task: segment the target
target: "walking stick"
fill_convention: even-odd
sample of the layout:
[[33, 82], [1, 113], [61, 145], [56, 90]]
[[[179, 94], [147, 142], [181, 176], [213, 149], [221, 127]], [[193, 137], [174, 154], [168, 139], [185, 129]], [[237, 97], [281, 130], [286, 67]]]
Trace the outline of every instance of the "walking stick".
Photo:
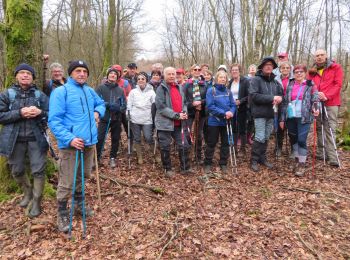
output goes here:
[[273, 105], [274, 117], [274, 122], [275, 136], [276, 150], [275, 154], [276, 162], [276, 168], [278, 168], [278, 150], [277, 152], [278, 146], [278, 105], [276, 104]]
[[320, 110], [320, 114], [321, 126], [322, 144], [323, 154], [323, 159], [324, 165], [326, 165], [326, 161], [325, 146], [325, 141], [324, 130], [324, 126], [323, 109], [324, 108], [321, 104]]
[[87, 237], [86, 236], [86, 218], [85, 201], [85, 189], [84, 172], [84, 150], [80, 151], [81, 168], [81, 172], [82, 190], [82, 206], [83, 224], [83, 238]]
[[231, 121], [232, 120], [228, 119], [226, 121], [226, 126], [228, 139], [229, 147], [230, 158], [231, 170], [231, 171], [233, 175], [233, 170], [234, 166], [233, 165], [233, 160], [232, 155], [233, 153], [235, 169], [235, 174], [238, 174], [237, 170], [237, 166], [236, 157], [235, 151], [233, 145], [234, 147], [234, 140]]
[[315, 167], [316, 153], [316, 149], [317, 135], [316, 122], [316, 118], [314, 118], [313, 121], [313, 155], [312, 166], [313, 168], [312, 173], [315, 178]]
[[76, 181], [77, 173], [79, 162], [79, 154], [80, 154], [79, 150], [76, 150], [76, 154], [75, 163], [73, 179], [72, 195], [71, 202], [70, 216], [69, 229], [69, 236], [70, 240], [72, 237], [71, 233], [72, 229], [72, 223], [74, 211], [74, 200], [76, 185]]
[[155, 168], [156, 160], [156, 154], [157, 140], [157, 129], [155, 129], [154, 145], [153, 154], [154, 158], [153, 159], [153, 168]]
[[194, 148], [193, 153], [194, 154], [197, 167], [198, 167], [198, 153], [197, 155], [198, 147], [198, 139], [199, 123], [200, 111], [196, 109], [194, 122], [193, 141], [194, 143], [193, 150]]
[[98, 163], [97, 156], [97, 149], [95, 144], [94, 151], [94, 155], [96, 171], [96, 179], [97, 183], [98, 199], [99, 205], [101, 205], [101, 196], [100, 183]]
[[130, 110], [128, 110], [128, 166], [130, 170], [131, 166], [131, 161], [130, 163], [131, 157], [131, 139], [130, 124], [130, 119], [131, 121], [130, 114]]
[[324, 107], [324, 114], [326, 118], [329, 128], [330, 133], [331, 135], [332, 141], [335, 151], [337, 159], [338, 164], [340, 169], [341, 169], [341, 166], [338, 153], [337, 149], [336, 142], [332, 129], [329, 123], [329, 120], [328, 113], [325, 107], [323, 102], [321, 102], [322, 104], [323, 109]]

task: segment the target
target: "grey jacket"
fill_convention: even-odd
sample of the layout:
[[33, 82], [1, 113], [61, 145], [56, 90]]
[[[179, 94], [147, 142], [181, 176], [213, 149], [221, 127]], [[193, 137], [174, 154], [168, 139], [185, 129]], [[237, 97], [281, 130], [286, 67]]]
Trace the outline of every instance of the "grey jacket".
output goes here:
[[[12, 154], [15, 144], [20, 134], [30, 135], [28, 141], [30, 141], [33, 137], [37, 141], [42, 152], [46, 152], [48, 148], [48, 145], [42, 131], [42, 123], [47, 123], [48, 105], [48, 97], [42, 91], [39, 100], [36, 100], [34, 92], [37, 88], [33, 85], [28, 91], [24, 91], [17, 85], [10, 86], [17, 92], [16, 96], [10, 110], [10, 103], [9, 92], [6, 90], [0, 94], [0, 123], [2, 127], [0, 134], [0, 155], [8, 157]], [[41, 114], [35, 118], [29, 119], [21, 118], [20, 109], [29, 106], [36, 106], [42, 110]], [[20, 136], [24, 140], [26, 136]]]
[[[155, 125], [157, 130], [166, 131], [174, 131], [174, 121], [176, 117], [177, 113], [173, 111], [173, 109], [170, 94], [170, 87], [163, 81], [156, 91], [156, 96], [155, 100], [156, 108]], [[183, 91], [181, 86], [177, 84], [177, 87], [182, 97], [182, 110], [187, 113], [187, 106]]]

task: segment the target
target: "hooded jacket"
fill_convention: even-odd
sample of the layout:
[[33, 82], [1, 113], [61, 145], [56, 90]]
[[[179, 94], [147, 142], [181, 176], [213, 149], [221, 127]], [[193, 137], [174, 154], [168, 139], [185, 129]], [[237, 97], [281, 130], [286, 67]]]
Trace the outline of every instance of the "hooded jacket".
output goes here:
[[225, 85], [216, 84], [207, 90], [206, 98], [207, 108], [209, 114], [208, 123], [209, 126], [226, 126], [226, 122], [225, 115], [226, 117], [226, 112], [231, 111], [234, 116], [236, 110], [236, 106], [231, 92]]
[[[35, 92], [39, 89], [33, 84], [29, 89], [25, 91], [18, 85], [14, 84], [11, 87], [16, 93], [15, 99], [11, 102], [8, 91], [6, 90], [0, 94], [0, 123], [2, 126], [0, 133], [0, 155], [7, 157], [12, 154], [15, 144], [19, 137], [23, 140], [28, 137], [28, 140], [35, 140], [39, 145], [42, 152], [46, 152], [48, 148], [48, 145], [44, 136], [43, 135], [43, 123], [46, 124], [48, 109], [48, 98], [44, 93], [40, 92], [40, 96], [38, 101], [35, 96]], [[24, 107], [28, 107], [31, 106], [36, 106], [43, 111], [37, 117], [28, 119], [21, 116], [20, 109]]]
[[61, 149], [69, 148], [71, 141], [75, 138], [80, 138], [84, 140], [85, 146], [90, 146], [97, 143], [97, 128], [94, 117], [94, 112], [98, 112], [101, 119], [105, 113], [105, 106], [104, 102], [91, 87], [89, 87], [86, 83], [82, 85], [76, 82], [73, 78], [69, 77], [66, 84], [57, 88], [52, 92], [49, 107], [50, 108], [49, 115], [49, 126], [56, 138], [58, 143], [58, 147]]
[[132, 89], [129, 95], [127, 106], [127, 110], [130, 111], [130, 119], [132, 123], [137, 124], [145, 125], [149, 125], [153, 124], [152, 115], [151, 111], [152, 105], [155, 101], [156, 94], [155, 93], [152, 86], [148, 83], [143, 91], [137, 84], [135, 89]]
[[254, 78], [251, 79], [250, 83], [249, 92], [251, 103], [251, 110], [253, 118], [274, 118], [273, 103], [274, 96], [279, 96], [283, 97], [283, 87], [275, 80], [275, 76], [273, 73], [268, 77], [264, 75], [260, 69]]
[[326, 106], [341, 106], [341, 91], [343, 80], [343, 71], [341, 65], [327, 59], [326, 66], [324, 69], [322, 76], [317, 72], [316, 74], [312, 75], [309, 73], [307, 77], [310, 80], [314, 82], [319, 92], [323, 92], [327, 98], [327, 101], [324, 102]]

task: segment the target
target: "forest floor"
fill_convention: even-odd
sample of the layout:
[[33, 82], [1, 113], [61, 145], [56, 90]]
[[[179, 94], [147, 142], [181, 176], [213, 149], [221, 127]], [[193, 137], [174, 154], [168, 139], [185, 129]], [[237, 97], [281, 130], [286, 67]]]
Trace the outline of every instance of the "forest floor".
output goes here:
[[[0, 204], [0, 259], [151, 259], [219, 259], [350, 259], [350, 152], [340, 151], [340, 157], [343, 165], [342, 169], [324, 166], [322, 161], [317, 161], [316, 176], [312, 178], [310, 158], [308, 164], [310, 171], [308, 176], [296, 178], [289, 169], [292, 164], [287, 155], [278, 160], [278, 171], [264, 168], [258, 173], [253, 173], [249, 168], [249, 152], [245, 158], [238, 158], [238, 175], [213, 175], [206, 184], [199, 179], [203, 172], [199, 167], [194, 175], [184, 176], [177, 174], [171, 180], [164, 178], [160, 165], [154, 165], [150, 151], [146, 156], [145, 163], [141, 168], [136, 163], [136, 156], [132, 157], [131, 169], [128, 168], [125, 143], [118, 161], [119, 167], [113, 171], [108, 168], [107, 151], [103, 160], [104, 166], [100, 167], [102, 196], [102, 204], [98, 205], [96, 179], [92, 179], [87, 182], [87, 203], [95, 209], [95, 215], [87, 221], [87, 236], [83, 240], [82, 233], [81, 218], [74, 218], [73, 237], [70, 241], [66, 235], [58, 232], [56, 226], [56, 204], [55, 199], [44, 198], [42, 216], [32, 220], [26, 217], [23, 210], [17, 204], [20, 197]], [[154, 193], [146, 187], [126, 186], [110, 179], [122, 180], [130, 184], [141, 184], [161, 188], [164, 193]], [[179, 169], [177, 156], [173, 156], [172, 160], [176, 170]], [[272, 141], [269, 150], [270, 158], [274, 158]], [[219, 168], [214, 166], [213, 170], [220, 174]], [[51, 182], [57, 184], [57, 175]]]

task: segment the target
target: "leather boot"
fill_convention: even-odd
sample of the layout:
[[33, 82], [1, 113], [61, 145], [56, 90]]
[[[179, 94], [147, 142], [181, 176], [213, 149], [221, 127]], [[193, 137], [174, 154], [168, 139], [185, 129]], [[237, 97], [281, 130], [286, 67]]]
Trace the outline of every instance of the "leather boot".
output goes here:
[[143, 164], [143, 160], [142, 153], [141, 144], [137, 143], [136, 144], [135, 142], [134, 147], [136, 151], [138, 162], [139, 165], [142, 165]]
[[45, 178], [44, 176], [42, 177], [34, 177], [33, 184], [33, 195], [32, 206], [28, 216], [31, 218], [33, 218], [39, 216], [41, 213], [41, 207], [42, 195], [44, 188], [45, 182]]
[[67, 209], [67, 201], [58, 201], [58, 205], [57, 220], [57, 227], [60, 232], [62, 232], [67, 233], [69, 230], [69, 212]]
[[273, 164], [267, 161], [266, 155], [268, 144], [268, 142], [266, 141], [263, 143], [261, 143], [260, 163], [265, 166], [269, 169], [272, 169], [273, 168]]
[[258, 172], [259, 170], [258, 162], [260, 159], [260, 154], [262, 145], [263, 144], [257, 141], [255, 139], [252, 145], [251, 154], [251, 167], [254, 172]]
[[24, 173], [19, 176], [14, 176], [14, 178], [19, 186], [20, 186], [24, 193], [24, 195], [22, 199], [19, 204], [20, 207], [25, 208], [26, 208], [32, 199], [33, 195], [32, 191], [32, 187], [29, 180], [28, 176]]

